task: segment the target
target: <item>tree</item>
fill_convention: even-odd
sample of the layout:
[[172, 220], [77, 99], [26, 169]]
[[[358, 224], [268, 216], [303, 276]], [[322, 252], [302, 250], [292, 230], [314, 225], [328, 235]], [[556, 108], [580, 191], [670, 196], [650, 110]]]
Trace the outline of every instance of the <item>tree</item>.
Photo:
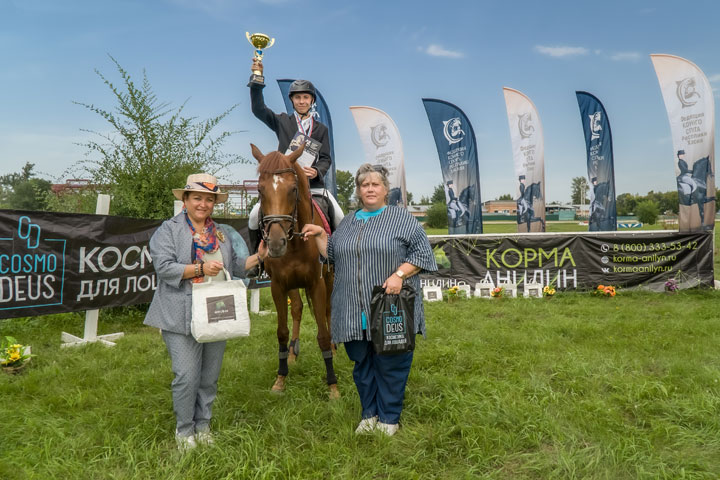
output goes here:
[[337, 199], [339, 204], [346, 214], [351, 208], [351, 202], [355, 189], [355, 185], [354, 178], [351, 172], [342, 170], [337, 170], [336, 173]]
[[51, 186], [51, 182], [36, 177], [33, 171], [34, 164], [27, 162], [20, 172], [13, 173], [0, 176], [0, 205], [7, 208], [19, 210], [34, 210], [38, 211], [45, 210], [47, 205], [47, 196]]
[[636, 203], [637, 205], [637, 200], [634, 195], [628, 193], [624, 193], [616, 196], [616, 208], [618, 216], [626, 216], [635, 213]]
[[412, 192], [407, 191], [406, 194], [407, 203], [408, 205], [412, 205], [413, 203], [413, 196]]
[[636, 213], [639, 221], [648, 224], [653, 225], [656, 223], [659, 213], [659, 209], [657, 204], [651, 200], [644, 200], [637, 204], [636, 209]]
[[587, 196], [588, 189], [588, 185], [587, 181], [585, 177], [575, 177], [572, 179], [571, 194], [571, 204], [588, 204], [589, 200]]
[[220, 150], [224, 143], [233, 133], [225, 131], [212, 138], [211, 132], [235, 107], [207, 120], [199, 121], [195, 118], [183, 116], [184, 103], [177, 109], [170, 108], [170, 103], [159, 102], [144, 71], [141, 86], [136, 86], [131, 77], [114, 58], [110, 56], [119, 73], [124, 85], [117, 87], [99, 71], [94, 70], [111, 91], [117, 104], [113, 109], [107, 110], [94, 104], [76, 103], [101, 116], [113, 129], [112, 133], [89, 132], [96, 134], [101, 140], [84, 143], [89, 159], [80, 163], [80, 167], [91, 177], [92, 183], [112, 195], [111, 212], [120, 215], [145, 218], [167, 218], [173, 214], [173, 203], [170, 188], [184, 185], [188, 174], [202, 172], [214, 174], [231, 165], [248, 162], [238, 155], [225, 154]]
[[445, 192], [443, 184], [440, 184], [436, 186], [430, 199], [431, 204], [441, 203], [445, 204], [446, 200], [445, 196]]
[[499, 201], [510, 201], [514, 200], [512, 195], [510, 194], [502, 194], [504, 195], [500, 195], [497, 199]]
[[433, 204], [426, 212], [426, 225], [431, 228], [447, 228], [448, 224], [447, 215], [447, 208], [444, 199], [442, 203], [438, 202]]

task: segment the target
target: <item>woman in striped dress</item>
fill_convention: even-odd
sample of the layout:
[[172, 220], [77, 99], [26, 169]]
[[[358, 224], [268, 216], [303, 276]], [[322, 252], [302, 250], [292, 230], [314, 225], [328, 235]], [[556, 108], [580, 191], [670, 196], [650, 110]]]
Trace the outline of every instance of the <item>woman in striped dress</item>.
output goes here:
[[418, 274], [422, 271], [435, 271], [437, 267], [428, 239], [420, 223], [404, 208], [387, 205], [389, 186], [385, 167], [362, 164], [355, 177], [356, 195], [362, 208], [345, 217], [333, 235], [329, 239], [321, 227], [310, 225], [304, 226], [305, 240], [314, 236], [319, 249], [335, 266], [335, 279], [332, 297], [331, 334], [334, 343], [343, 343], [348, 356], [354, 363], [353, 375], [362, 406], [362, 418], [355, 433], [364, 433], [378, 430], [390, 436], [397, 431], [404, 398], [405, 389], [413, 357], [413, 351], [394, 355], [378, 355], [374, 352], [370, 336], [369, 314], [373, 286], [381, 285], [390, 294], [399, 294], [404, 281], [416, 289], [414, 325], [417, 333], [425, 334], [424, 312]]

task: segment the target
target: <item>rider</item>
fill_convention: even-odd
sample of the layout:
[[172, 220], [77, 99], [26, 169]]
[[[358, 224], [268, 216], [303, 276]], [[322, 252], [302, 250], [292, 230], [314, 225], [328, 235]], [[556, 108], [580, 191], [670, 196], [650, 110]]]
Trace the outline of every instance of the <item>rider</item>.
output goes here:
[[[313, 106], [316, 100], [316, 90], [312, 83], [306, 80], [295, 80], [290, 86], [288, 95], [293, 104], [294, 111], [292, 116], [285, 113], [276, 114], [269, 108], [265, 104], [262, 90], [266, 85], [249, 82], [252, 113], [275, 132], [278, 139], [278, 151], [285, 153], [294, 137], [299, 133], [305, 134], [320, 143], [319, 152], [311, 165], [302, 167], [308, 179], [312, 194], [323, 196], [329, 200], [333, 211], [331, 213], [333, 230], [338, 226], [344, 215], [341, 208], [332, 194], [325, 189], [324, 177], [331, 165], [330, 144], [327, 126], [313, 118]], [[256, 204], [251, 211], [249, 221], [250, 236], [255, 250], [260, 241], [259, 228], [259, 204]], [[263, 63], [254, 57], [251, 70], [263, 72]]]

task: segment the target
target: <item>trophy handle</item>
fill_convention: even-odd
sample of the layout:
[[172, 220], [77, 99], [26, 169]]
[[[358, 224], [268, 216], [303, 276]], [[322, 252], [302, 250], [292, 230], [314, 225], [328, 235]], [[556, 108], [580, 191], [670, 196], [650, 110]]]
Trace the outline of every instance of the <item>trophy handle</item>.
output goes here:
[[269, 42], [265, 48], [269, 48], [274, 45], [275, 38], [271, 38], [269, 41]]

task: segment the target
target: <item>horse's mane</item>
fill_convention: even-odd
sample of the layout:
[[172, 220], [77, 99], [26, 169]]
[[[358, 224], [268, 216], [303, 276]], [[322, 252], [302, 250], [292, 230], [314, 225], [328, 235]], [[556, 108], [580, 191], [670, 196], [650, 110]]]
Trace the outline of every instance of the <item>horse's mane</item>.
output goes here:
[[277, 151], [268, 154], [264, 157], [263, 161], [258, 164], [257, 170], [259, 174], [272, 173], [276, 171], [293, 167], [288, 160], [286, 156]]

